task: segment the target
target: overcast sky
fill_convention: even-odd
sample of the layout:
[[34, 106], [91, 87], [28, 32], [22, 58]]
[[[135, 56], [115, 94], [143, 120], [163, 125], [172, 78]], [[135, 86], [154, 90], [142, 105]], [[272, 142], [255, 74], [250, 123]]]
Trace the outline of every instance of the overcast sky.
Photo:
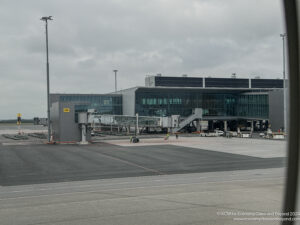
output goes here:
[[0, 105], [0, 119], [15, 118], [19, 111], [25, 118], [46, 117], [46, 81], [45, 32], [44, 23], [38, 19], [43, 16], [53, 16], [54, 20], [49, 23], [50, 79], [51, 92], [72, 93], [107, 93], [114, 90], [114, 82], [113, 69], [118, 69], [118, 89], [144, 85], [145, 76], [160, 73], [166, 76], [180, 76], [184, 74], [195, 76], [229, 77], [233, 72], [239, 77], [254, 77], [258, 75], [263, 78], [278, 78], [282, 76], [282, 44], [279, 34], [284, 31], [281, 2], [277, 0], [138, 0], [86, 0], [82, 1], [68, 0], [28, 0], [24, 1], [8, 0], [1, 0], [0, 15]]

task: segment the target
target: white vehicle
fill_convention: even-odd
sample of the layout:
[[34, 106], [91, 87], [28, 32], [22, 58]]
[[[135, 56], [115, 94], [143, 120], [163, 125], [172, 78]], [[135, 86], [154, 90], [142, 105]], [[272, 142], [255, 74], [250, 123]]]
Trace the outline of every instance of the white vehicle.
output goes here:
[[200, 136], [203, 137], [214, 137], [223, 136], [224, 135], [224, 131], [218, 130], [213, 131], [215, 132], [204, 133], [200, 133]]
[[241, 133], [240, 136], [242, 138], [250, 138], [251, 136], [251, 134], [249, 133]]
[[220, 130], [215, 130], [216, 135], [219, 136], [223, 136], [224, 135], [224, 131]]

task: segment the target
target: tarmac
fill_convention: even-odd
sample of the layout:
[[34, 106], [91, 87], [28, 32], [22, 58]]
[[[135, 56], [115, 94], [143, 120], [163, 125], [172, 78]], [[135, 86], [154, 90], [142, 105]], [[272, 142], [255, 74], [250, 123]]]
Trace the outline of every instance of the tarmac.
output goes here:
[[[45, 184], [25, 185], [0, 187], [0, 213], [1, 225], [80, 225], [84, 224], [91, 225], [185, 225], [197, 225], [201, 224], [210, 225], [241, 225], [262, 224], [273, 225], [280, 224], [280, 218], [277, 214], [281, 212], [284, 183], [284, 168], [267, 169], [198, 173], [151, 176], [106, 179]], [[276, 216], [264, 216], [272, 213]]]
[[109, 140], [102, 140], [102, 142], [125, 147], [147, 146], [166, 145], [178, 146], [201, 149], [234, 154], [257, 157], [260, 158], [267, 158], [286, 157], [286, 141], [284, 140], [259, 139], [249, 138], [235, 138], [213, 137], [200, 137], [195, 135], [193, 136], [186, 136], [180, 135], [178, 139], [175, 138], [175, 136], [170, 136], [166, 141], [164, 137], [148, 138], [141, 137], [140, 143], [130, 143], [129, 139]]
[[1, 225], [51, 225], [75, 225], [79, 224], [128, 225], [146, 224], [157, 225], [207, 224], [217, 225], [280, 224], [280, 213], [282, 205], [286, 162], [285, 141], [278, 141], [214, 137], [210, 138], [200, 137], [170, 137], [170, 139], [156, 138], [141, 139], [140, 143], [134, 144], [126, 140], [105, 140], [89, 145], [45, 145], [41, 140], [15, 141], [0, 139], [0, 217]]
[[171, 145], [121, 146], [104, 143], [87, 145], [7, 145], [1, 146], [0, 153], [0, 185], [4, 186], [11, 185], [17, 185], [87, 180], [92, 179], [102, 179], [140, 176], [208, 172], [258, 169], [283, 167], [285, 163], [285, 158], [281, 157], [269, 158], [263, 158], [201, 149]]

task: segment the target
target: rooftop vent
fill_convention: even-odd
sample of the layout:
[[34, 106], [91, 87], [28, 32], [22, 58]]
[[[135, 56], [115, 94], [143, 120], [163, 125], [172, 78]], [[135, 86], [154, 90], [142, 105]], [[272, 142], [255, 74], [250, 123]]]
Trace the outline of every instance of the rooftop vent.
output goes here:
[[255, 76], [255, 79], [260, 79], [260, 76]]
[[236, 73], [232, 73], [231, 78], [236, 78]]
[[182, 77], [188, 77], [188, 75], [187, 74], [183, 74]]
[[159, 73], [155, 76], [161, 77], [162, 75], [163, 74]]

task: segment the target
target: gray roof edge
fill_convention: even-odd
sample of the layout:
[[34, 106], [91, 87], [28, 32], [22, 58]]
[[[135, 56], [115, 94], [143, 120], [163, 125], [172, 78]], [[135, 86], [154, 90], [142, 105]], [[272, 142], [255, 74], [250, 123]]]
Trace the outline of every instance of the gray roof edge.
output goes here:
[[86, 95], [101, 96], [108, 96], [112, 95], [119, 96], [122, 94], [114, 93], [104, 93], [100, 94], [92, 93], [50, 93], [50, 95], [83, 95], [81, 96]]

